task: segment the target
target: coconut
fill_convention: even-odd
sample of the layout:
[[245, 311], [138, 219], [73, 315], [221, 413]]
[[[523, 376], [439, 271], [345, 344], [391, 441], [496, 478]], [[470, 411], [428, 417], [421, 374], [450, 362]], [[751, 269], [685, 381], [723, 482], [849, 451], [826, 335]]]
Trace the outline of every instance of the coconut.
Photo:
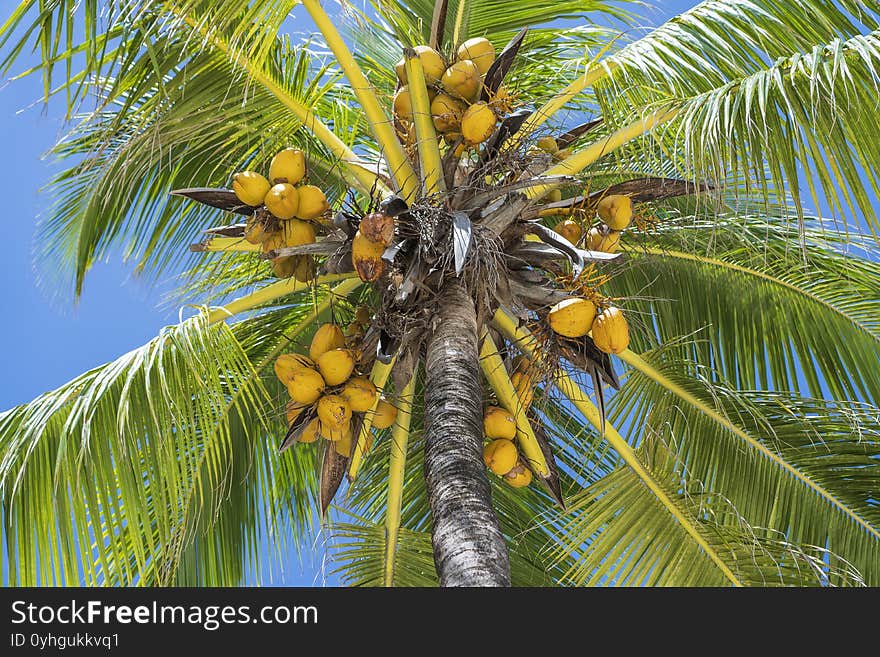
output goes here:
[[329, 208], [329, 204], [323, 191], [315, 185], [303, 185], [298, 188], [299, 196], [299, 206], [296, 215], [297, 218], [304, 220], [315, 220], [324, 214]]
[[282, 232], [285, 246], [290, 246], [290, 247], [313, 243], [316, 241], [315, 231], [311, 224], [298, 219], [291, 219], [282, 222]]
[[494, 473], [498, 475], [503, 475], [510, 471], [516, 464], [518, 459], [518, 452], [516, 447], [512, 440], [502, 439], [492, 441], [485, 446], [483, 450], [483, 460], [487, 467]]
[[556, 188], [549, 191], [544, 197], [547, 202], [550, 203], [558, 202], [562, 200], [562, 193], [560, 189]]
[[484, 102], [478, 102], [471, 105], [464, 113], [461, 120], [461, 132], [465, 142], [472, 145], [481, 143], [489, 138], [495, 132], [496, 117], [491, 108]]
[[288, 183], [279, 183], [271, 187], [266, 195], [264, 201], [267, 209], [276, 217], [282, 220], [289, 220], [295, 218], [299, 205], [299, 197], [298, 190], [292, 185]]
[[316, 272], [316, 264], [313, 256], [305, 254], [307, 255], [294, 256], [296, 261], [293, 275], [298, 282], [306, 283], [311, 281], [315, 278]]
[[446, 62], [439, 52], [426, 45], [419, 45], [414, 48], [422, 65], [426, 82], [429, 85], [438, 83], [446, 68]]
[[565, 238], [574, 245], [577, 245], [583, 235], [583, 231], [580, 225], [576, 222], [570, 219], [566, 219], [555, 226], [554, 231]]
[[310, 405], [317, 401], [325, 389], [325, 381], [320, 373], [312, 369], [303, 367], [297, 370], [292, 374], [287, 384], [287, 388], [291, 398], [298, 403], [306, 405]]
[[413, 114], [411, 98], [409, 91], [408, 86], [403, 86], [394, 93], [392, 105], [395, 117], [403, 121], [411, 122], [413, 119]]
[[633, 207], [631, 197], [624, 195], [610, 195], [602, 198], [597, 205], [597, 212], [602, 221], [611, 229], [615, 231], [622, 231], [630, 224], [633, 214]]
[[522, 488], [527, 486], [531, 483], [532, 477], [532, 471], [520, 460], [515, 467], [503, 476], [505, 482], [514, 488]]
[[261, 252], [266, 254], [286, 246], [283, 233], [281, 232], [272, 232], [265, 238], [261, 244]]
[[241, 202], [247, 205], [256, 207], [262, 205], [265, 197], [271, 186], [266, 178], [260, 174], [252, 171], [244, 171], [233, 174], [232, 183], [233, 191]]
[[383, 397], [379, 400], [373, 416], [372, 426], [377, 429], [385, 429], [389, 427], [395, 422], [398, 412], [397, 408]]
[[346, 383], [340, 395], [348, 401], [353, 412], [365, 412], [370, 410], [378, 395], [375, 385], [366, 377], [358, 376], [350, 378]]
[[618, 308], [612, 306], [607, 308], [597, 315], [592, 324], [592, 338], [597, 348], [606, 353], [613, 354], [619, 354], [627, 348], [629, 343], [629, 336], [628, 325], [622, 311]]
[[244, 239], [251, 244], [257, 245], [262, 243], [269, 235], [266, 231], [264, 222], [255, 215], [253, 215], [246, 221]]
[[491, 43], [486, 38], [478, 37], [469, 39], [460, 45], [456, 53], [458, 60], [472, 60], [480, 72], [481, 76], [484, 76], [495, 60], [495, 50]]
[[305, 175], [306, 171], [306, 159], [303, 151], [296, 148], [286, 148], [275, 155], [270, 163], [269, 172], [269, 178], [272, 184], [283, 183], [295, 185], [301, 181]]
[[327, 438], [332, 441], [332, 449], [339, 455], [348, 458], [351, 456], [353, 445], [353, 432], [349, 423], [347, 426], [340, 429], [330, 429]]
[[316, 364], [327, 385], [334, 386], [339, 385], [348, 380], [354, 370], [355, 362], [353, 354], [350, 350], [341, 348], [336, 348], [323, 353], [315, 359]]
[[345, 427], [350, 422], [352, 415], [352, 410], [347, 400], [341, 396], [332, 394], [323, 396], [319, 399], [317, 406], [317, 415], [324, 429], [340, 429]]
[[453, 133], [460, 130], [461, 118], [467, 108], [465, 104], [449, 95], [445, 93], [439, 93], [431, 103], [430, 109], [435, 129], [441, 133]]
[[314, 364], [310, 359], [298, 354], [281, 354], [276, 359], [274, 363], [274, 371], [280, 382], [286, 385], [295, 371], [304, 368], [309, 368], [314, 369]]
[[596, 306], [587, 298], [568, 298], [554, 305], [550, 310], [547, 317], [552, 330], [556, 333], [565, 337], [576, 338], [586, 335], [590, 330], [596, 314]]
[[470, 60], [459, 60], [446, 69], [441, 78], [441, 83], [445, 91], [449, 94], [469, 102], [476, 101], [482, 89], [482, 83], [480, 71], [476, 64]]
[[378, 212], [365, 215], [362, 219], [359, 226], [360, 233], [372, 242], [386, 246], [393, 241], [395, 227], [394, 218], [384, 213]]
[[606, 233], [597, 227], [593, 227], [588, 233], [586, 242], [588, 250], [597, 251], [608, 253], [614, 253], [618, 251], [620, 233], [617, 231], [609, 231]]
[[320, 437], [320, 422], [319, 418], [315, 417], [309, 422], [300, 434], [298, 441], [302, 443], [313, 443]]
[[283, 257], [272, 258], [272, 265], [273, 274], [278, 278], [289, 278], [295, 275], [298, 259], [294, 256], [283, 256]]
[[539, 149], [545, 152], [552, 154], [556, 153], [559, 149], [556, 140], [551, 136], [547, 136], [539, 138], [536, 145]]
[[505, 439], [512, 440], [516, 435], [516, 421], [513, 415], [506, 410], [502, 408], [494, 406], [489, 406], [484, 413], [484, 432], [486, 436], [491, 439]]
[[528, 371], [522, 371], [518, 370], [513, 373], [510, 378], [520, 403], [525, 410], [531, 405], [534, 394], [534, 382], [532, 374]]
[[322, 354], [333, 349], [337, 349], [345, 346], [345, 338], [339, 326], [332, 323], [324, 323], [316, 331], [309, 346], [309, 356], [312, 361], [316, 361]]
[[364, 282], [374, 282], [380, 277], [384, 269], [384, 264], [382, 260], [382, 255], [386, 248], [384, 244], [370, 240], [362, 233], [358, 231], [353, 239], [352, 246], [352, 261], [359, 276]]

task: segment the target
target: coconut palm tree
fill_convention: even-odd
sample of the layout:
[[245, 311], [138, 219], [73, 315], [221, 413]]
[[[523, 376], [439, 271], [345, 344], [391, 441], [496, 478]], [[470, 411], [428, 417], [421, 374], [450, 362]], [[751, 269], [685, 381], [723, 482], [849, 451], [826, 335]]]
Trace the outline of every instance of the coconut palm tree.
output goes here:
[[[183, 270], [179, 298], [197, 307], [146, 345], [0, 416], [0, 507], [9, 581], [16, 584], [237, 584], [255, 569], [266, 539], [280, 553], [322, 530], [340, 578], [354, 585], [877, 585], [880, 581], [880, 267], [877, 256], [880, 12], [858, 0], [707, 0], [653, 30], [633, 30], [638, 18], [603, 0], [383, 2], [329, 16], [320, 1], [24, 2], [0, 29], [6, 74], [33, 43], [48, 98], [67, 104], [72, 128], [53, 153], [70, 164], [51, 184], [58, 200], [39, 229], [40, 257], [78, 295], [91, 264], [120, 246], [145, 276]], [[350, 332], [361, 370], [398, 409], [392, 428], [372, 430], [378, 399], [353, 422], [352, 446], [302, 440], [309, 411], [286, 418], [286, 391], [272, 371], [278, 355], [304, 351], [318, 322], [354, 324], [362, 304], [370, 319]], [[321, 187], [332, 207], [315, 243], [259, 249], [242, 238], [256, 226], [269, 231], [272, 218], [228, 190], [233, 171], [266, 171], [273, 154], [290, 145], [307, 152], [310, 183]], [[441, 129], [429, 98], [439, 90], [418, 45], [428, 45], [452, 63], [459, 45], [473, 37], [488, 38], [497, 54], [469, 103], [492, 110], [488, 133], [469, 138], [478, 125]], [[483, 423], [485, 406], [497, 406], [515, 428], [518, 464], [504, 478], [485, 472]], [[622, 307], [631, 333], [559, 329], [570, 298], [581, 308]], [[393, 219], [394, 237], [366, 275], [355, 242], [372, 214]], [[319, 263], [317, 273], [276, 279], [268, 259], [303, 258]], [[308, 14], [318, 33], [304, 39], [289, 36], [289, 13]], [[620, 234], [608, 199], [634, 204], [633, 222]], [[412, 112], [391, 110], [404, 77]], [[835, 221], [811, 215], [806, 206], [825, 208]]]

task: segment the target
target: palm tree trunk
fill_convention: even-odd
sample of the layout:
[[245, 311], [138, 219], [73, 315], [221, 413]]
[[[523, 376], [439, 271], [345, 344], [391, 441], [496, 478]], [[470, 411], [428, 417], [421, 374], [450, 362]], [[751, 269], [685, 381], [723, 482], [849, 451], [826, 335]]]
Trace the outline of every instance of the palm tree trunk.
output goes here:
[[510, 586], [508, 551], [497, 518], [491, 505], [490, 488], [482, 458], [482, 399], [478, 358], [477, 325], [473, 302], [458, 281], [448, 281], [441, 295], [436, 324], [427, 344], [425, 404], [426, 439], [425, 446], [425, 474], [433, 521], [433, 546], [435, 562], [442, 586]]

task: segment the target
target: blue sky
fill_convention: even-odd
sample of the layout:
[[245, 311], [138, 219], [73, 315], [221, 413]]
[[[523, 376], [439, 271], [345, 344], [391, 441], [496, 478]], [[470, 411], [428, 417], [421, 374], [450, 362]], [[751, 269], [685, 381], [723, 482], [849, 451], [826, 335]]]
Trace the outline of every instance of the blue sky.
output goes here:
[[[40, 288], [33, 258], [36, 221], [48, 209], [49, 199], [40, 189], [49, 182], [54, 167], [41, 157], [63, 133], [63, 106], [57, 102], [45, 107], [38, 102], [42, 89], [39, 77], [32, 77], [6, 84], [0, 91], [0, 137], [8, 155], [0, 163], [0, 178], [5, 195], [6, 248], [0, 266], [11, 318], [0, 324], [0, 340], [5, 346], [3, 358], [5, 376], [0, 379], [0, 410], [27, 401], [90, 368], [110, 360], [154, 337], [162, 326], [176, 321], [177, 310], [160, 305], [162, 294], [172, 286], [166, 280], [158, 284], [137, 279], [117, 251], [106, 262], [97, 264], [87, 276], [81, 299], [75, 305], [71, 295], [53, 299]], [[276, 583], [295, 585], [322, 584], [321, 566], [322, 550], [315, 550], [301, 567], [292, 556], [287, 571]], [[688, 1], [656, 2], [657, 9], [647, 14], [653, 24], [694, 4]], [[292, 27], [309, 32], [313, 29], [303, 11], [298, 11]], [[23, 70], [28, 62], [22, 60], [17, 70]], [[53, 263], [42, 263], [41, 267], [51, 268]]]

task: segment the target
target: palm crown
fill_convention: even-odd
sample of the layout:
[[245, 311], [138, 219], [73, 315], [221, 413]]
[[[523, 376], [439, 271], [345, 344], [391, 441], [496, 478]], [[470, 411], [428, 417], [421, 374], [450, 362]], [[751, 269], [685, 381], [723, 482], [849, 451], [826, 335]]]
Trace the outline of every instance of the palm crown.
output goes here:
[[[194, 236], [209, 228], [183, 278], [181, 295], [205, 307], [148, 344], [0, 417], [0, 493], [10, 577], [16, 583], [234, 584], [243, 580], [267, 535], [278, 548], [307, 540], [335, 495], [331, 553], [345, 582], [360, 584], [504, 583], [524, 584], [823, 585], [877, 584], [880, 571], [877, 455], [880, 444], [880, 266], [876, 264], [878, 130], [878, 13], [859, 2], [705, 2], [639, 38], [625, 39], [595, 18], [626, 22], [633, 17], [600, 1], [380, 3], [367, 15], [345, 5], [345, 37], [316, 0], [302, 2], [322, 37], [291, 43], [284, 24], [295, 2], [130, 2], [51, 6], [27, 0], [1, 29], [7, 72], [29, 41], [39, 44], [46, 94], [64, 94], [74, 126], [55, 151], [72, 165], [53, 182], [60, 199], [40, 231], [46, 257], [70, 274], [77, 294], [91, 264], [117, 245], [154, 275], [179, 266]], [[359, 368], [397, 407], [397, 421], [366, 450], [378, 397], [354, 419], [348, 451], [338, 441], [296, 445], [313, 412], [285, 415], [286, 393], [272, 371], [279, 354], [304, 352], [318, 322], [353, 323], [362, 304], [370, 319], [347, 337]], [[318, 240], [253, 247], [244, 238], [252, 229], [283, 230], [271, 213], [227, 190], [234, 170], [268, 171], [273, 154], [291, 145], [307, 153], [308, 181], [328, 196], [333, 222], [310, 218]], [[490, 40], [498, 56], [467, 105], [490, 107], [493, 128], [476, 140], [459, 125], [441, 126], [429, 96], [442, 92], [410, 47], [428, 43], [452, 63], [458, 45], [475, 36]], [[560, 335], [549, 308], [570, 296], [624, 308], [632, 341], [603, 345], [596, 335]], [[533, 484], [516, 488], [482, 469], [482, 419], [485, 404], [504, 407], [515, 427], [522, 476], [534, 472]], [[365, 270], [353, 245], [370, 214], [393, 218], [393, 233]], [[601, 203], [610, 197], [635, 201], [635, 221], [620, 235], [607, 208], [594, 234], [587, 233]], [[806, 215], [807, 203], [865, 217], [859, 226], [841, 226]], [[279, 266], [285, 257], [316, 265], [295, 275]], [[401, 56], [411, 112], [399, 106]], [[479, 538], [480, 548], [460, 556], [462, 533]], [[579, 17], [574, 27], [549, 25], [558, 16]], [[343, 498], [336, 493], [346, 474], [352, 483]]]

